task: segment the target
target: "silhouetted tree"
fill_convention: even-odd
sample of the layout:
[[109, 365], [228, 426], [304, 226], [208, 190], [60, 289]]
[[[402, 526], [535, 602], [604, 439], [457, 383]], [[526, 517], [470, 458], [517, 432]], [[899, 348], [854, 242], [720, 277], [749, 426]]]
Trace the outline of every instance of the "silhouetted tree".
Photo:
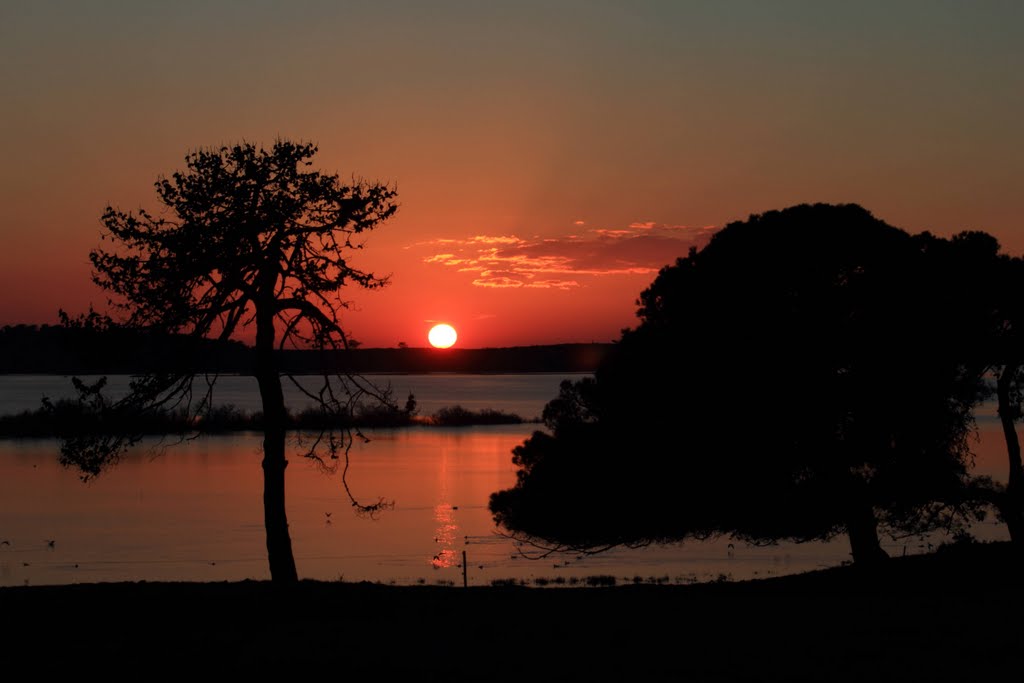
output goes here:
[[1024, 544], [1024, 472], [1016, 423], [1021, 419], [1022, 381], [1024, 377], [1024, 301], [1020, 294], [1024, 284], [1024, 261], [1001, 253], [998, 241], [986, 233], [974, 231], [961, 233], [948, 240], [930, 240], [928, 256], [944, 270], [944, 276], [938, 286], [944, 287], [934, 298], [946, 305], [946, 318], [957, 322], [957, 328], [946, 332], [953, 335], [963, 359], [970, 359], [969, 366], [996, 396], [996, 408], [1007, 449], [1008, 475], [1006, 484], [998, 484], [985, 477], [975, 477], [972, 493], [979, 499], [992, 503], [1006, 525], [1012, 541], [1019, 546]]
[[1024, 546], [1024, 468], [1022, 462], [1020, 441], [1016, 431], [1016, 422], [1021, 419], [1021, 387], [1022, 373], [1021, 360], [1009, 360], [998, 369], [997, 386], [998, 412], [1007, 449], [1008, 469], [1008, 481], [1006, 487], [1000, 492], [996, 492], [995, 503], [1001, 516], [1007, 525], [1011, 540], [1017, 546]]
[[[248, 143], [192, 152], [185, 157], [186, 169], [154, 183], [162, 211], [123, 212], [108, 206], [102, 218], [110, 248], [92, 251], [93, 281], [113, 295], [109, 303], [121, 313], [120, 326], [163, 333], [230, 340], [248, 327], [255, 330], [254, 372], [262, 400], [265, 429], [263, 445], [264, 505], [269, 565], [273, 581], [296, 581], [297, 575], [285, 511], [286, 417], [278, 352], [287, 346], [332, 350], [352, 347], [339, 318], [347, 303], [339, 297], [345, 284], [377, 289], [387, 280], [355, 268], [348, 262], [350, 251], [361, 248], [360, 237], [396, 212], [394, 188], [360, 181], [349, 182], [308, 168], [317, 149], [314, 145], [280, 140], [268, 150]], [[128, 396], [115, 402], [104, 398], [97, 387], [80, 386], [82, 398], [98, 412], [129, 416], [173, 408], [198, 414], [209, 410], [214, 377], [205, 374], [197, 384], [195, 373], [157, 372], [134, 379]], [[62, 441], [62, 463], [80, 468], [85, 478], [99, 474], [140, 437], [129, 430], [100, 437], [77, 435]], [[296, 385], [342, 425], [362, 398], [369, 396], [389, 402], [388, 396], [357, 376], [324, 376], [319, 389]], [[351, 445], [351, 433], [329, 429], [305, 444], [305, 454], [327, 466]]]
[[1019, 547], [1024, 546], [1024, 469], [1016, 423], [1022, 418], [1022, 383], [1024, 379], [1024, 299], [1020, 296], [1024, 283], [1024, 259], [994, 255], [976, 274], [985, 285], [987, 298], [995, 300], [994, 315], [990, 328], [992, 335], [987, 357], [992, 361], [991, 370], [996, 380], [997, 413], [999, 417], [1006, 445], [1008, 464], [1008, 479], [1005, 487], [993, 487], [993, 501], [1007, 526], [1012, 542]]
[[905, 535], [962, 523], [978, 511], [967, 492], [972, 409], [984, 394], [980, 358], [969, 357], [981, 338], [984, 317], [952, 306], [963, 297], [951, 275], [965, 249], [927, 234], [913, 236], [879, 221], [859, 206], [800, 205], [727, 225], [702, 249], [663, 269], [639, 300], [639, 326], [626, 332], [592, 379], [565, 383], [543, 414], [550, 433], [538, 432], [513, 451], [518, 470], [516, 487], [493, 494], [489, 505], [498, 523], [514, 533], [546, 544], [588, 550], [729, 534], [754, 542], [825, 539], [846, 532], [857, 563], [885, 558], [879, 542], [879, 527]]

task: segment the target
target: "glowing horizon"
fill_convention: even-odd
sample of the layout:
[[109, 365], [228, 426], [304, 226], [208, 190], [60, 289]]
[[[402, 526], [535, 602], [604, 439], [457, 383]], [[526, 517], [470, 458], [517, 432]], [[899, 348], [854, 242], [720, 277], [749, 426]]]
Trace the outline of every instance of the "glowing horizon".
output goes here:
[[400, 211], [369, 236], [352, 264], [390, 278], [389, 286], [372, 292], [346, 291], [345, 329], [366, 347], [392, 347], [422, 339], [422, 320], [458, 320], [460, 348], [611, 341], [635, 321], [636, 299], [660, 269], [705, 241], [716, 226], [800, 203], [857, 203], [897, 228], [946, 236], [970, 228], [992, 233], [1012, 255], [1024, 251], [1018, 169], [1024, 164], [1024, 47], [1015, 29], [1024, 23], [1024, 4], [987, 5], [867, 2], [848, 5], [660, 2], [494, 6], [445, 1], [426, 7], [407, 0], [361, 6], [313, 1], [300, 7], [243, 5], [231, 1], [192, 8], [24, 4], [5, 10], [0, 25], [7, 149], [0, 166], [0, 253], [0, 325], [56, 323], [58, 308], [75, 314], [107, 305], [105, 295], [89, 283], [88, 251], [98, 246], [103, 207], [155, 209], [153, 182], [180, 169], [189, 150], [247, 140], [266, 145], [281, 137], [318, 143], [317, 169], [396, 185]]

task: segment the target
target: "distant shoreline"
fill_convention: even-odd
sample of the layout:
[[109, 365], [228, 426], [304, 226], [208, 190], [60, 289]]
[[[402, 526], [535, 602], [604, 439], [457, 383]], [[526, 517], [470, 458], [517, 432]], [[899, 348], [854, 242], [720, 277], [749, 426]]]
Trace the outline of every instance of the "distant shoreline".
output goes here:
[[[468, 370], [438, 371], [427, 371], [423, 372], [375, 370], [353, 374], [380, 376], [388, 376], [457, 375], [499, 376], [506, 375], [581, 375], [592, 374], [593, 370], [533, 370], [511, 371], [472, 371]], [[40, 372], [33, 371], [19, 372], [0, 372], [0, 377], [30, 377], [34, 376], [51, 377], [70, 377], [74, 376], [85, 377], [108, 375], [139, 376], [146, 374], [144, 370], [129, 372]], [[252, 377], [251, 373], [243, 372], [217, 372], [218, 377]], [[287, 374], [297, 377], [322, 377], [324, 372], [287, 372]]]
[[[254, 349], [240, 343], [176, 336], [155, 336], [129, 330], [100, 331], [49, 326], [26, 326], [0, 327], [0, 374], [100, 375], [109, 374], [139, 374], [151, 371], [183, 371], [252, 375]], [[593, 372], [614, 347], [614, 343], [567, 343], [563, 344], [473, 349], [460, 348], [440, 349], [418, 347], [384, 348], [355, 348], [343, 351], [288, 350], [279, 352], [281, 370], [292, 374], [309, 375], [328, 373], [374, 374], [435, 374], [439, 373], [500, 374]]]

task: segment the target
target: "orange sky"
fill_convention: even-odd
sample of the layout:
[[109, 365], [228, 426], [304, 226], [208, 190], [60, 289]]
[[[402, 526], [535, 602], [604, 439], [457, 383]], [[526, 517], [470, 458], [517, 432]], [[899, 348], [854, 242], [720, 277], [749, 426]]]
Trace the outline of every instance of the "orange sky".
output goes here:
[[894, 226], [946, 235], [962, 229], [988, 230], [1012, 253], [1024, 252], [1024, 132], [1024, 48], [1019, 38], [1024, 6], [1015, 2], [710, 3], [684, 2], [419, 3], [395, 1], [361, 4], [310, 1], [291, 3], [21, 3], [0, 8], [0, 129], [5, 147], [0, 166], [0, 323], [55, 323], [58, 307], [77, 313], [105, 299], [89, 282], [88, 251], [97, 246], [103, 206], [155, 208], [152, 181], [181, 167], [187, 150], [244, 140], [269, 144], [278, 136], [318, 142], [319, 169], [397, 184], [400, 212], [370, 236], [356, 264], [391, 276], [391, 286], [376, 293], [352, 292], [348, 329], [367, 346], [424, 345], [431, 320], [452, 323], [464, 348], [613, 339], [634, 320], [635, 299], [657, 271], [726, 222], [802, 202], [857, 202]]

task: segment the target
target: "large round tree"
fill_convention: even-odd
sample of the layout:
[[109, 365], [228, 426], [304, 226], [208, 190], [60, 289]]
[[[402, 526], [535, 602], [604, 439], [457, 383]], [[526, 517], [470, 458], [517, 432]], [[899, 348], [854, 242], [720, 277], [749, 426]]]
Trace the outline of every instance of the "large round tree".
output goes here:
[[983, 391], [977, 344], [986, 319], [969, 307], [960, 262], [986, 250], [985, 235], [965, 235], [951, 241], [924, 234], [914, 236], [881, 222], [859, 206], [803, 205], [750, 217], [719, 230], [707, 246], [665, 268], [640, 298], [639, 326], [624, 332], [614, 352], [591, 379], [565, 384], [543, 414], [550, 432], [538, 432], [514, 450], [519, 479], [513, 488], [493, 494], [490, 506], [497, 522], [513, 533], [552, 545], [592, 550], [620, 544], [641, 544], [726, 534], [756, 542], [823, 539], [846, 533], [856, 562], [882, 559], [878, 528], [912, 534], [950, 523], [960, 508], [970, 456], [971, 410]]

